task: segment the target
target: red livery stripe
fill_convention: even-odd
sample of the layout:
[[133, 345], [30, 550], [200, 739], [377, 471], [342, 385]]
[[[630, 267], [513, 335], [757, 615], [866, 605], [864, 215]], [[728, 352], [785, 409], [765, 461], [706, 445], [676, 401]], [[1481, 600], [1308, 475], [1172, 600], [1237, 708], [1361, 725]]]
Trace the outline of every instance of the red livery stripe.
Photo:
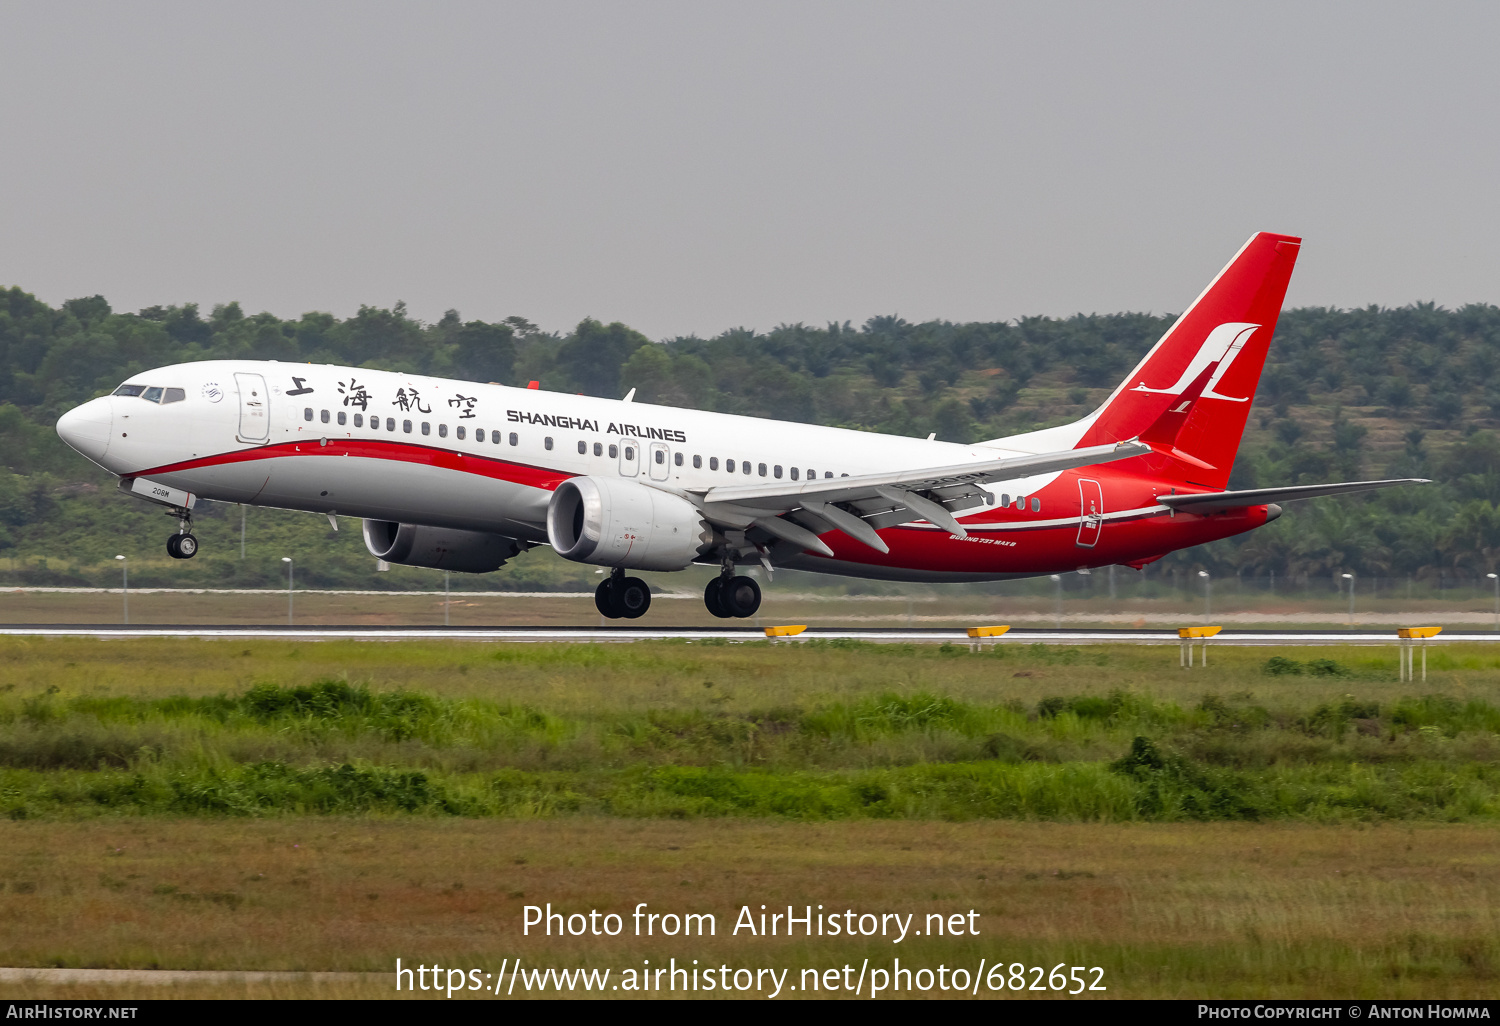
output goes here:
[[459, 452], [422, 445], [378, 439], [330, 439], [326, 446], [314, 440], [280, 443], [193, 459], [141, 470], [125, 477], [147, 476], [291, 456], [350, 456], [426, 465], [457, 472], [492, 478], [550, 491], [573, 474], [472, 453]]

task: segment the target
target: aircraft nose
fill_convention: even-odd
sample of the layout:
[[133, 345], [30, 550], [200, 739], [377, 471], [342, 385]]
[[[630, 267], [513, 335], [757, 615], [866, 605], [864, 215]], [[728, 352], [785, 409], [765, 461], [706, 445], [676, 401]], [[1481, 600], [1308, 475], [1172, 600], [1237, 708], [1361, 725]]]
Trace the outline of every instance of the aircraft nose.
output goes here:
[[56, 423], [56, 429], [62, 440], [86, 457], [97, 462], [105, 455], [111, 437], [112, 415], [112, 401], [108, 396], [92, 400], [63, 414]]

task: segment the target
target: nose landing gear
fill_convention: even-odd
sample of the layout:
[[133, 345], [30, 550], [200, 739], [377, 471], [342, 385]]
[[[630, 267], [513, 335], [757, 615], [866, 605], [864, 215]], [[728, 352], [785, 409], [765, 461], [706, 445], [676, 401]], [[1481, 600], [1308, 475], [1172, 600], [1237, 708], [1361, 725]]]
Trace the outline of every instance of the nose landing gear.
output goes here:
[[169, 536], [166, 545], [167, 552], [173, 559], [191, 559], [199, 549], [198, 541], [191, 532], [192, 527], [191, 514], [184, 510], [173, 510], [169, 515], [177, 517], [179, 524], [179, 533]]
[[650, 607], [651, 593], [647, 583], [638, 578], [625, 576], [624, 571], [617, 568], [596, 588], [595, 599], [596, 607], [603, 616], [610, 619], [628, 618], [635, 619], [645, 614]]
[[197, 539], [191, 534], [170, 535], [166, 544], [167, 552], [172, 558], [181, 559], [188, 559], [193, 557], [198, 549]]

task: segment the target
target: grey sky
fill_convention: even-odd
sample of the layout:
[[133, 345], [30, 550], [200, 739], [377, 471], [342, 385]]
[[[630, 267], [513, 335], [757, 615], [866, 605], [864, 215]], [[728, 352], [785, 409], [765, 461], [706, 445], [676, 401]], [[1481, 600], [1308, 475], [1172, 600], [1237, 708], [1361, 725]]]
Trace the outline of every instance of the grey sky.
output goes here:
[[626, 322], [654, 337], [898, 313], [908, 318], [995, 319], [1082, 311], [1179, 310], [1255, 229], [1305, 235], [1291, 305], [1500, 302], [1498, 6], [1481, 4], [750, 3], [0, 3], [0, 285], [17, 284], [50, 302], [101, 292], [120, 310], [156, 303], [238, 301], [285, 316], [406, 300], [414, 315], [433, 320], [449, 307], [488, 320], [516, 313], [561, 330], [587, 315]]

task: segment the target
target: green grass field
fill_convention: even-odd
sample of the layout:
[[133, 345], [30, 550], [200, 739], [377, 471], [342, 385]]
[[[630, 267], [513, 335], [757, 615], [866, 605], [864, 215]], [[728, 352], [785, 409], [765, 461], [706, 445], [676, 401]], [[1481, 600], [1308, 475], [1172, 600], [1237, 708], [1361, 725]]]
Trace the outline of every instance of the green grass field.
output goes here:
[[1499, 659], [1485, 650], [1443, 649], [1431, 659], [1433, 676], [1424, 694], [1390, 681], [1388, 651], [1222, 648], [1211, 671], [1177, 669], [1167, 648], [1006, 646], [975, 654], [962, 647], [816, 642], [789, 647], [765, 644], [489, 645], [14, 640], [0, 646], [0, 808], [13, 818], [129, 812], [177, 815], [400, 812], [471, 817], [589, 814], [637, 817], [750, 815], [795, 818], [997, 818], [1117, 821], [1312, 819], [1490, 820], [1500, 813], [1500, 705], [1494, 694]]
[[[1211, 669], [1179, 670], [1174, 646], [1006, 646], [977, 655], [960, 646], [664, 642], [597, 645], [42, 639], [0, 638], [0, 814], [0, 960], [9, 965], [390, 971], [396, 957], [490, 970], [507, 957], [562, 967], [625, 967], [668, 957], [800, 968], [891, 958], [888, 941], [724, 937], [687, 941], [521, 937], [519, 914], [526, 903], [627, 912], [637, 903], [714, 911], [726, 927], [741, 904], [819, 903], [894, 911], [979, 910], [987, 929], [980, 937], [927, 938], [897, 953], [919, 962], [1102, 965], [1113, 996], [1482, 996], [1500, 973], [1496, 818], [1500, 818], [1500, 653], [1481, 646], [1435, 649], [1426, 686], [1395, 682], [1395, 648], [1218, 648]], [[380, 994], [361, 985], [322, 987], [190, 987], [192, 995]], [[109, 987], [0, 987], [7, 996], [99, 996]]]

